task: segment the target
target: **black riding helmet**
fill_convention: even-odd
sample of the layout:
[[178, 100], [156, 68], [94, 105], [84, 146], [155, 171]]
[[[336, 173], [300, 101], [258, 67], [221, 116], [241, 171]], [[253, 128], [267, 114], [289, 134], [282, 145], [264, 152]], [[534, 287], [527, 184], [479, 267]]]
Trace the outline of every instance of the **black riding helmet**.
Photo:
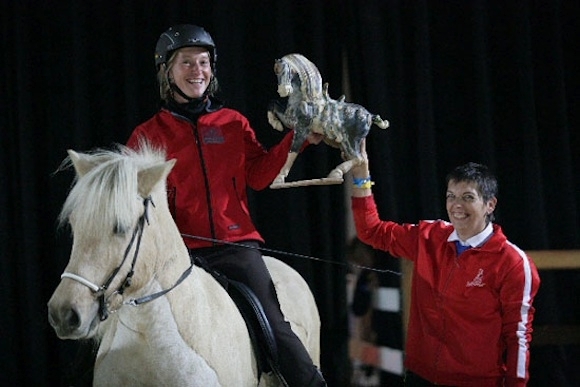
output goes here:
[[196, 46], [197, 47], [205, 47], [209, 51], [213, 73], [216, 73], [217, 51], [214, 42], [210, 34], [201, 27], [194, 25], [184, 24], [171, 27], [160, 36], [157, 42], [155, 50], [155, 64], [158, 69], [161, 64], [165, 64], [173, 52], [179, 48]]

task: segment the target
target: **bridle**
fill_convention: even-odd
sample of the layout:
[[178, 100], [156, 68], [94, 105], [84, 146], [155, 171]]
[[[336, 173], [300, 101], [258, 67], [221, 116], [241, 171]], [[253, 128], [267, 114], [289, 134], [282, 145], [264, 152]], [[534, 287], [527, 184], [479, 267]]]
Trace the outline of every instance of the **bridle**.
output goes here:
[[[115, 313], [118, 309], [110, 310], [110, 301], [113, 296], [122, 296], [125, 290], [131, 285], [145, 224], [149, 224], [148, 213], [149, 204], [156, 207], [150, 196], [143, 199], [144, 211], [139, 218], [133, 231], [131, 239], [124, 253], [122, 261], [111, 273], [103, 285], [99, 286], [83, 277], [76, 274], [65, 272], [61, 275], [61, 279], [68, 278], [76, 281], [90, 288], [93, 293], [98, 300], [99, 304], [99, 316], [101, 321], [106, 320], [110, 313]], [[123, 301], [122, 305], [126, 305], [137, 306], [154, 300], [168, 293], [180, 284], [183, 280], [189, 276], [194, 266], [193, 259], [190, 254], [191, 264], [182, 274], [175, 284], [169, 288], [149, 295], [134, 299]], [[133, 245], [135, 245], [131, 266], [124, 279], [116, 290], [106, 296], [106, 292], [114, 279], [118, 274], [128, 257]]]

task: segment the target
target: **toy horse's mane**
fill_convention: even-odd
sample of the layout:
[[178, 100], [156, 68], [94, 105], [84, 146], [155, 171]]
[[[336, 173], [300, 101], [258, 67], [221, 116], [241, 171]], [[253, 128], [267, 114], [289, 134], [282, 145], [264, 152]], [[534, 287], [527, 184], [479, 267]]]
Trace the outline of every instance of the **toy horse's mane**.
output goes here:
[[[86, 174], [76, 177], [59, 216], [59, 221], [61, 225], [69, 221], [74, 222], [77, 229], [81, 229], [97, 237], [126, 232], [132, 229], [138, 217], [143, 212], [143, 199], [138, 194], [138, 172], [143, 169], [165, 161], [165, 153], [143, 142], [138, 151], [118, 144], [114, 150], [98, 149], [86, 154], [90, 157], [90, 163], [94, 165]], [[70, 167], [73, 163], [70, 156], [64, 160], [60, 170]]]
[[323, 92], [321, 75], [316, 65], [305, 57], [299, 54], [292, 54], [284, 57], [283, 60], [288, 62], [288, 63], [297, 73], [301, 82], [301, 93], [305, 96], [315, 99], [321, 97]]

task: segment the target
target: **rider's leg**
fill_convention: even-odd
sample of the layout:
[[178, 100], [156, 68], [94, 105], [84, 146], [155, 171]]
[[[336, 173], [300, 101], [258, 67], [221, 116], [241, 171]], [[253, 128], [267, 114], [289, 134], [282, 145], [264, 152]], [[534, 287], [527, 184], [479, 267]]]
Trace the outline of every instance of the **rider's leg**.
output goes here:
[[[291, 329], [289, 322], [285, 320], [280, 308], [272, 279], [259, 250], [245, 247], [229, 246], [206, 256], [206, 260], [211, 267], [221, 272], [227, 277], [243, 283], [251, 288], [260, 301], [269, 321], [275, 336], [278, 349], [278, 357], [281, 373], [290, 387], [321, 386], [326, 386], [324, 379], [314, 364], [308, 353], [300, 340]], [[244, 245], [258, 247], [258, 242], [244, 242]]]

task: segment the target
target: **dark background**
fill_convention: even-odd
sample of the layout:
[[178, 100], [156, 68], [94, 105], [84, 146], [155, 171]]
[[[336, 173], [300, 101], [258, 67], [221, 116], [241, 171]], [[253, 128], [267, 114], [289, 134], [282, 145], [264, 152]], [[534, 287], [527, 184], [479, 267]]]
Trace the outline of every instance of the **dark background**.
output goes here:
[[[498, 174], [500, 190], [497, 220], [513, 243], [526, 250], [580, 249], [580, 120], [579, 1], [538, 1], [354, 1], [350, 0], [206, 1], [3, 1], [1, 2], [2, 60], [0, 79], [1, 192], [0, 317], [0, 379], [2, 385], [35, 386], [86, 385], [90, 372], [88, 344], [59, 341], [46, 320], [46, 304], [68, 259], [70, 239], [67, 231], [56, 230], [56, 218], [72, 180], [72, 173], [53, 174], [69, 149], [84, 150], [125, 142], [132, 128], [155, 113], [158, 101], [152, 54], [157, 37], [171, 25], [185, 22], [202, 25], [212, 34], [218, 50], [217, 74], [225, 101], [249, 117], [259, 137], [269, 147], [282, 136], [268, 125], [265, 114], [269, 100], [277, 98], [273, 59], [298, 51], [316, 63], [334, 99], [347, 92], [349, 101], [358, 103], [392, 122], [389, 131], [373, 129], [367, 139], [375, 192], [381, 216], [403, 222], [446, 217], [444, 206], [444, 176], [452, 167], [470, 160], [487, 164]], [[299, 270], [309, 282], [319, 305], [322, 321], [322, 368], [331, 386], [348, 386], [347, 327], [344, 265], [349, 203], [342, 185], [261, 191], [251, 196], [256, 221], [270, 249], [320, 258], [316, 260], [273, 252]], [[580, 318], [578, 270], [566, 272], [543, 271], [535, 324], [579, 324]], [[531, 386], [579, 386], [580, 351], [576, 345], [532, 346]], [[341, 161], [337, 150], [322, 145], [307, 148], [293, 169], [291, 179], [322, 177]]]

